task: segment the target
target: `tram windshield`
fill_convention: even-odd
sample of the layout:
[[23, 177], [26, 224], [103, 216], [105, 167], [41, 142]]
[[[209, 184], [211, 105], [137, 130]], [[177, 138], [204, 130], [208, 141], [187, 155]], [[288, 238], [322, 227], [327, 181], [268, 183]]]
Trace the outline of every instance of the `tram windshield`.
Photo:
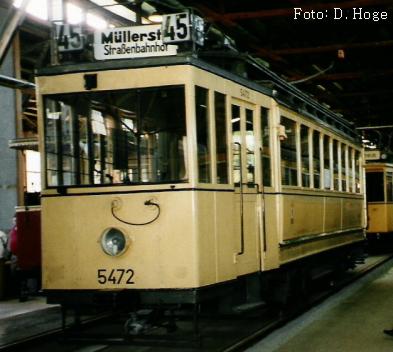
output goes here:
[[57, 186], [103, 184], [135, 184], [177, 182], [187, 181], [185, 103], [184, 86], [172, 86], [142, 89], [49, 95], [44, 98], [45, 120], [45, 138], [47, 186]]

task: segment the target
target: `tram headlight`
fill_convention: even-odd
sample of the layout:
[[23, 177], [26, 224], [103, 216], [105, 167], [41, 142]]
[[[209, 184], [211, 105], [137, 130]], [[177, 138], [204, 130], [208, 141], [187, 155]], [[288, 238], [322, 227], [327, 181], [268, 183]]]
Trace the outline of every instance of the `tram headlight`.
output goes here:
[[105, 253], [111, 256], [118, 256], [124, 253], [128, 247], [128, 243], [126, 235], [118, 229], [114, 228], [109, 228], [102, 234], [101, 239], [101, 247]]

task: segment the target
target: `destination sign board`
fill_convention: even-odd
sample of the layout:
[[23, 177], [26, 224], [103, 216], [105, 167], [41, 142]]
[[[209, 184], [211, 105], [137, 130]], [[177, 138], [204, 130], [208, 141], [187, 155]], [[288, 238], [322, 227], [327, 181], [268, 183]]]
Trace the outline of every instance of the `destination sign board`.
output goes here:
[[149, 25], [115, 28], [111, 28], [94, 32], [94, 56], [96, 60], [121, 59], [130, 58], [177, 55], [177, 46], [164, 43], [163, 40], [161, 25]]
[[367, 160], [376, 160], [381, 159], [381, 152], [378, 150], [366, 150], [364, 153], [366, 161]]

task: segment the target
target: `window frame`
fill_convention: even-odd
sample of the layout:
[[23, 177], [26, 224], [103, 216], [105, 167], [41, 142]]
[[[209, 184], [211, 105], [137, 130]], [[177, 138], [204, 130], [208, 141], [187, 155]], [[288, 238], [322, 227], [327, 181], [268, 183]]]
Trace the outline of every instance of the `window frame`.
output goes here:
[[[78, 173], [75, 177], [80, 179], [70, 184], [64, 184], [64, 172], [63, 167], [59, 167], [55, 170], [59, 176], [55, 185], [50, 184], [48, 176], [48, 153], [46, 140], [48, 136], [48, 130], [46, 110], [49, 99], [54, 102], [63, 102], [61, 96], [71, 96], [79, 94], [78, 92], [61, 92], [52, 94], [43, 94], [41, 98], [43, 106], [43, 126], [44, 134], [43, 141], [44, 151], [42, 163], [43, 179], [44, 189], [63, 188], [101, 187], [136, 186], [175, 183], [186, 183], [190, 182], [189, 168], [191, 163], [186, 149], [183, 155], [186, 178], [182, 179], [157, 181], [142, 181], [129, 183], [125, 182], [94, 183], [94, 168], [91, 166], [94, 161], [94, 151], [92, 147], [93, 142], [92, 125], [92, 118], [91, 113], [94, 109], [90, 104], [88, 109], [89, 113], [84, 116], [86, 119], [86, 134], [89, 147], [87, 151], [88, 174], [82, 174], [81, 170], [72, 171]], [[184, 136], [187, 141], [189, 134], [189, 130], [187, 112], [187, 84], [174, 84], [172, 85], [155, 86], [138, 88], [125, 88], [113, 90], [105, 90], [89, 91], [81, 93], [86, 95], [95, 94], [103, 94], [118, 93], [143, 90], [147, 92], [150, 91], [164, 89], [181, 89], [184, 107], [182, 111], [184, 112]], [[57, 163], [60, 164], [63, 158], [64, 154], [61, 150], [63, 148], [61, 145], [59, 151], [55, 152], [58, 154]], [[73, 156], [80, 164], [81, 158], [79, 151], [80, 147], [78, 147]], [[56, 140], [59, 145], [63, 143], [63, 138], [62, 134], [56, 133]], [[56, 122], [57, 126], [57, 131], [62, 128], [61, 116]], [[79, 124], [79, 118], [75, 121], [76, 112], [71, 108], [74, 121], [74, 123]], [[88, 183], [82, 181], [80, 178], [85, 176], [89, 179]], [[81, 131], [79, 127], [76, 136], [80, 138]], [[75, 105], [66, 105], [72, 107]], [[183, 147], [187, 148], [187, 144]]]

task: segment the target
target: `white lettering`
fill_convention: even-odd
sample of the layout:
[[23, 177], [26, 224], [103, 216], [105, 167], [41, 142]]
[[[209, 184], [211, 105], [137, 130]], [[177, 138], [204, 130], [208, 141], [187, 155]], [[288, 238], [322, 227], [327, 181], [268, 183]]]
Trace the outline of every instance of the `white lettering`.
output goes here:
[[363, 8], [353, 8], [353, 20], [373, 20], [371, 21], [377, 22], [381, 20], [387, 20], [388, 14], [387, 12], [383, 11], [382, 12], [376, 11], [371, 11], [373, 12], [367, 11], [363, 11]]
[[302, 10], [302, 8], [294, 8], [294, 19], [297, 20], [298, 18], [299, 15], [300, 17]]
[[[354, 20], [358, 19], [362, 19], [362, 8], [353, 8], [353, 18]], [[358, 18], [356, 17], [359, 16]]]
[[334, 20], [341, 19], [343, 16], [343, 10], [340, 8], [334, 8]]
[[313, 10], [305, 11], [304, 12], [302, 8], [294, 8], [294, 20], [302, 19], [307, 20], [323, 20], [325, 17], [325, 15], [323, 11], [317, 11]]

